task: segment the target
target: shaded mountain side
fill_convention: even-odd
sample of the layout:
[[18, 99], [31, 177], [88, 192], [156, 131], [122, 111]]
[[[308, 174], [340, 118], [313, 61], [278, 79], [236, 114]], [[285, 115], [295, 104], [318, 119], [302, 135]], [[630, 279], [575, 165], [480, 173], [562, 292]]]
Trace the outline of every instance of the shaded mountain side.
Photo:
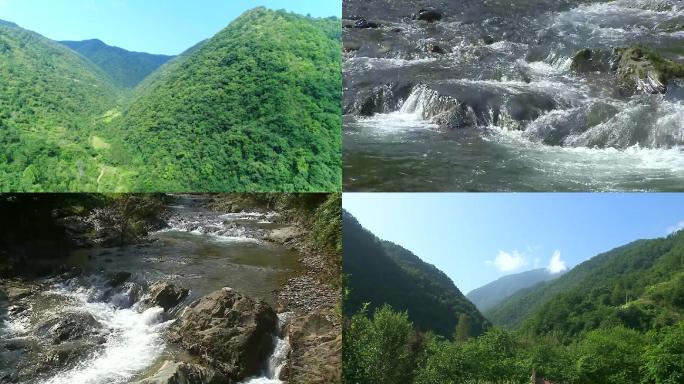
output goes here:
[[684, 319], [684, 231], [666, 237], [649, 240], [640, 240], [599, 255], [579, 265], [558, 279], [520, 291], [485, 314], [496, 324], [512, 327], [522, 327], [528, 331], [538, 335], [553, 333], [562, 337], [574, 336], [593, 329], [616, 325], [622, 325], [640, 330], [657, 329], [661, 327], [674, 324]]
[[40, 35], [21, 28], [12, 23], [2, 22], [0, 26], [0, 146], [3, 150], [0, 156], [0, 190], [25, 191], [37, 191], [49, 188], [53, 191], [80, 190], [93, 190], [97, 188], [96, 180], [100, 171], [97, 158], [98, 153], [90, 144], [97, 120], [116, 104], [118, 93], [106, 74], [89, 61], [73, 51]]
[[292, 190], [325, 191], [338, 190], [341, 183], [341, 117], [341, 53], [339, 36], [329, 32], [340, 27], [340, 19], [316, 19], [258, 8], [245, 13], [217, 35], [164, 66], [136, 89], [136, 97], [119, 122], [119, 129], [139, 169], [136, 188], [144, 190], [216, 190], [255, 191]]
[[120, 48], [108, 45], [97, 39], [81, 41], [61, 41], [60, 43], [77, 52], [94, 63], [107, 74], [113, 81], [115, 85], [125, 88], [133, 88], [162, 65], [174, 57], [173, 56], [152, 54], [139, 52], [133, 52]]
[[410, 318], [422, 331], [431, 331], [449, 338], [454, 334], [460, 315], [464, 314], [468, 317], [472, 335], [480, 335], [489, 324], [472, 303], [468, 301], [448, 277], [435, 267], [422, 261], [409, 251], [395, 244], [381, 240], [362, 227], [354, 217], [347, 212], [343, 212], [343, 271], [347, 280], [348, 293], [344, 306], [344, 315], [350, 317], [368, 303], [370, 312], [384, 304], [389, 304], [395, 309], [408, 312]]
[[485, 311], [493, 307], [511, 295], [525, 288], [531, 287], [541, 282], [552, 280], [557, 278], [562, 275], [549, 272], [546, 267], [515, 274], [504, 276], [470, 292], [466, 296], [469, 300], [475, 304], [480, 311]]

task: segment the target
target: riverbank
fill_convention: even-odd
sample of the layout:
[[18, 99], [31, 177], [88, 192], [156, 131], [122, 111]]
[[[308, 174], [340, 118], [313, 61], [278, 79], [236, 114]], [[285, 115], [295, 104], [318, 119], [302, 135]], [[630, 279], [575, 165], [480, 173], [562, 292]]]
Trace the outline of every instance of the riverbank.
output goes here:
[[[47, 273], [47, 266], [39, 276], [20, 274], [27, 264], [36, 260], [19, 251], [22, 268], [13, 265], [0, 286], [0, 349], [5, 361], [17, 363], [0, 368], [0, 382], [60, 383], [88, 378], [93, 383], [102, 382], [111, 372], [102, 368], [117, 361], [116, 354], [134, 348], [125, 341], [129, 336], [145, 334], [150, 342], [138, 361], [125, 369], [129, 381], [164, 383], [172, 377], [190, 377], [200, 383], [244, 382], [255, 383], [338, 383], [341, 369], [341, 333], [336, 307], [339, 297], [329, 266], [335, 257], [317, 243], [305, 226], [319, 211], [306, 208], [262, 207], [251, 203], [229, 209], [218, 207], [226, 202], [215, 195], [177, 195], [164, 198], [166, 205], [150, 216], [149, 223], [164, 223], [153, 227], [135, 219], [132, 226], [108, 226], [91, 220], [95, 211], [75, 217], [60, 217], [55, 224], [57, 238], [66, 235], [69, 245], [48, 260], [55, 269]], [[36, 333], [54, 319], [49, 313], [58, 314], [67, 321], [56, 328], [67, 330], [66, 340]], [[206, 324], [219, 322], [226, 326], [210, 337], [203, 331], [201, 339], [191, 336]], [[207, 318], [205, 311], [199, 308], [231, 312], [233, 316]], [[117, 234], [112, 242], [101, 242], [98, 233]], [[142, 230], [122, 236], [127, 231], [113, 229], [130, 227]], [[87, 326], [83, 329], [74, 328], [73, 316]], [[80, 306], [86, 309], [86, 314], [73, 315]], [[201, 350], [196, 349], [196, 340], [203, 340]], [[312, 205], [324, 205], [326, 197]], [[98, 366], [99, 375], [88, 369]]]

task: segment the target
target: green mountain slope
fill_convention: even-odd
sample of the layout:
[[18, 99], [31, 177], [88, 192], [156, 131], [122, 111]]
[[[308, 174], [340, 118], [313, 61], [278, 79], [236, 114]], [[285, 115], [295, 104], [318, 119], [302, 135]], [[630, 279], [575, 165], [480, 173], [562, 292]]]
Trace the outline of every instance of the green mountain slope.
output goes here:
[[664, 238], [637, 241], [597, 256], [579, 265], [558, 279], [517, 293], [486, 314], [496, 325], [519, 326], [537, 335], [554, 334], [564, 337], [577, 335], [593, 329], [620, 325], [639, 330], [657, 329], [684, 320], [684, 230]]
[[429, 330], [447, 337], [452, 337], [461, 314], [468, 316], [472, 335], [481, 334], [489, 324], [470, 301], [468, 301], [449, 278], [437, 268], [424, 262], [409, 251], [395, 244], [381, 240], [362, 227], [350, 213], [343, 212], [343, 270], [347, 278], [347, 286], [350, 287], [344, 306], [345, 315], [350, 317], [366, 304], [370, 302], [370, 312], [384, 304], [389, 304], [397, 310], [408, 311], [409, 317], [419, 328], [425, 331]]
[[315, 19], [259, 8], [247, 12], [214, 37], [164, 66], [136, 89], [136, 97], [119, 123], [119, 129], [139, 169], [135, 189], [147, 190], [322, 191], [338, 190], [341, 183], [341, 53], [339, 35], [331, 32], [341, 27], [338, 19]]
[[93, 39], [94, 40], [76, 41], [61, 41], [60, 43], [77, 52], [91, 61], [108, 74], [115, 84], [120, 87], [127, 88], [133, 88], [153, 72], [173, 57], [165, 55], [156, 55], [147, 53], [133, 52], [117, 47], [110, 46], [99, 40]]
[[519, 273], [504, 276], [470, 292], [466, 296], [469, 300], [475, 304], [480, 311], [485, 311], [495, 306], [511, 295], [525, 288], [531, 287], [541, 282], [552, 280], [558, 278], [562, 274], [554, 274], [543, 268]]
[[98, 150], [90, 145], [99, 118], [115, 105], [118, 96], [114, 87], [103, 73], [92, 64], [71, 50], [57, 43], [7, 22], [1, 22], [0, 27], [0, 149], [0, 191], [37, 191], [96, 190], [98, 175], [100, 171]]

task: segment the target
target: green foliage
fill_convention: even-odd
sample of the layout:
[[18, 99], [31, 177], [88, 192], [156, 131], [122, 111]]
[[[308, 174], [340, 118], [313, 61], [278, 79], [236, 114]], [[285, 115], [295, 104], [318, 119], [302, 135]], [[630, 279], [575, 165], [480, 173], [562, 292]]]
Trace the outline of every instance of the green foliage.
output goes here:
[[115, 89], [95, 66], [66, 48], [41, 36], [8, 23], [0, 24], [0, 149], [0, 191], [42, 191], [97, 190], [98, 154], [89, 147], [88, 140], [95, 127], [95, 117], [103, 113], [115, 104], [117, 96]]
[[550, 336], [532, 338], [497, 327], [491, 328], [482, 335], [463, 342], [447, 340], [439, 336], [415, 334], [405, 328], [409, 318], [405, 312], [394, 312], [389, 306], [382, 306], [370, 320], [367, 316], [367, 311], [364, 307], [345, 324], [343, 349], [345, 381], [349, 383], [365, 383], [392, 382], [424, 384], [527, 384], [532, 375], [562, 384], [583, 384], [590, 383], [613, 384], [668, 384], [681, 383], [684, 376], [684, 323], [645, 334], [622, 326], [595, 329], [565, 345]]
[[567, 340], [577, 335], [597, 328], [620, 325], [639, 330], [645, 330], [674, 324], [684, 319], [684, 289], [681, 284], [684, 280], [684, 231], [665, 238], [638, 241], [597, 256], [581, 264], [558, 279], [522, 291], [512, 296], [485, 314], [496, 324], [512, 327], [520, 326], [525, 320], [524, 328], [535, 335], [540, 335], [557, 332]]
[[[89, 60], [62, 45], [8, 23], [0, 23], [0, 149], [0, 191], [65, 191], [96, 192], [213, 191], [326, 192], [339, 190], [341, 183], [341, 60], [339, 19], [316, 19], [258, 8], [243, 15], [210, 40], [199, 44], [165, 65], [141, 83], [134, 92], [123, 92], [111, 83], [131, 85], [162, 60], [89, 43], [67, 43], [87, 56]], [[102, 66], [108, 74], [97, 68], [93, 62]]]
[[163, 67], [158, 74], [142, 84], [136, 92], [137, 96], [120, 121], [119, 129], [140, 173], [135, 181], [135, 188], [140, 190], [269, 191], [337, 191], [341, 184], [341, 60], [340, 41], [326, 34], [331, 29], [340, 27], [339, 20], [319, 20], [258, 8], [244, 14], [211, 39]]
[[410, 319], [422, 330], [432, 331], [445, 337], [451, 337], [454, 333], [460, 314], [468, 315], [472, 336], [480, 335], [489, 325], [473, 304], [468, 301], [449, 278], [435, 267], [424, 262], [409, 251], [397, 245], [379, 239], [365, 229], [348, 212], [343, 212], [343, 270], [347, 276], [349, 291], [344, 306], [344, 311], [349, 317], [369, 302], [370, 311], [386, 303], [401, 311], [408, 311]]
[[99, 40], [86, 40], [84, 41], [62, 41], [60, 43], [72, 49], [91, 61], [101, 69], [112, 79], [114, 84], [123, 88], [133, 88], [144, 79], [162, 65], [172, 58], [172, 56], [162, 55], [155, 55], [146, 53], [132, 52], [116, 47], [109, 46]]
[[376, 310], [371, 320], [366, 317], [366, 308], [352, 318], [347, 331], [344, 335], [344, 354], [343, 358], [344, 382], [352, 384], [359, 383], [391, 384], [398, 383], [407, 383], [411, 381], [411, 372], [413, 364], [410, 343], [413, 327], [406, 313], [395, 312], [388, 306], [383, 306]]

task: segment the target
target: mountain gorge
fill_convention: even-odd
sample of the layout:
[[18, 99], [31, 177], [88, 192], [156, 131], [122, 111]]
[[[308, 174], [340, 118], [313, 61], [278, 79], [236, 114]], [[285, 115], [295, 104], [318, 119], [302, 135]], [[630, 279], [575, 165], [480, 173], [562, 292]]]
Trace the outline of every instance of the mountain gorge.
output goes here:
[[318, 19], [258, 8], [244, 14], [212, 38], [198, 44], [176, 58], [130, 52], [106, 45], [98, 40], [58, 43], [8, 22], [0, 23], [0, 128], [0, 145], [5, 151], [0, 163], [0, 191], [199, 191], [329, 191], [338, 189], [341, 181], [340, 166], [341, 95], [340, 22], [337, 18]]
[[407, 311], [410, 319], [423, 331], [431, 331], [446, 337], [452, 337], [461, 316], [465, 315], [468, 320], [471, 335], [481, 334], [490, 324], [444, 273], [432, 265], [425, 263], [412, 253], [400, 246], [380, 239], [367, 230], [348, 212], [343, 212], [343, 269], [346, 275], [349, 291], [346, 298], [344, 311], [349, 317], [368, 304], [367, 310], [372, 313], [375, 309], [387, 304], [400, 311]]
[[505, 276], [472, 291], [465, 296], [476, 305], [480, 311], [485, 311], [495, 306], [510, 296], [525, 288], [531, 287], [541, 282], [552, 280], [557, 278], [562, 274], [558, 273], [551, 273], [547, 268], [542, 268]]

